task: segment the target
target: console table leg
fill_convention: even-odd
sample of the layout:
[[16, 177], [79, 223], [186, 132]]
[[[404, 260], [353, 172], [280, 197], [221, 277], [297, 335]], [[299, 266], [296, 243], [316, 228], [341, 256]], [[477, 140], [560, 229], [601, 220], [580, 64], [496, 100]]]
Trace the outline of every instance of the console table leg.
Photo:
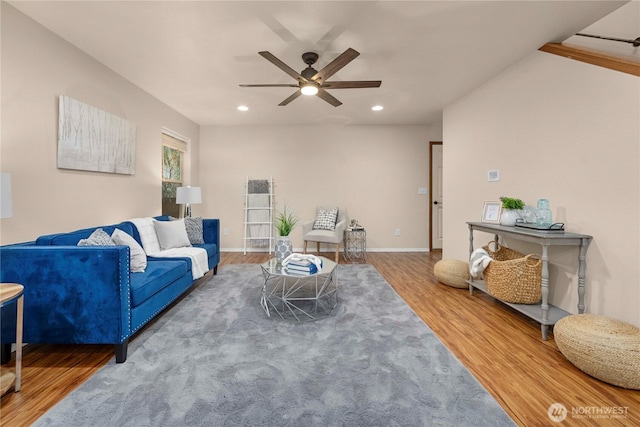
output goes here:
[[549, 326], [547, 325], [541, 325], [541, 329], [542, 339], [546, 341], [548, 338]]
[[[468, 229], [469, 227], [469, 261], [474, 250], [474, 246], [473, 242], [474, 240], [473, 233], [473, 229], [471, 225], [469, 223]], [[469, 295], [473, 297], [473, 287], [470, 282], [469, 286]], [[471, 275], [470, 273], [469, 275], [469, 282], [473, 281], [474, 279]]]
[[541, 304], [542, 316], [542, 339], [547, 341], [548, 327], [546, 324], [548, 320], [548, 311], [549, 307], [548, 303], [549, 285], [548, 253], [548, 245], [542, 245], [542, 261], [541, 284], [542, 300]]
[[586, 265], [586, 254], [588, 247], [590, 241], [583, 239], [580, 246], [579, 257], [578, 282], [578, 313], [580, 314], [584, 313], [585, 307], [584, 303], [585, 287]]

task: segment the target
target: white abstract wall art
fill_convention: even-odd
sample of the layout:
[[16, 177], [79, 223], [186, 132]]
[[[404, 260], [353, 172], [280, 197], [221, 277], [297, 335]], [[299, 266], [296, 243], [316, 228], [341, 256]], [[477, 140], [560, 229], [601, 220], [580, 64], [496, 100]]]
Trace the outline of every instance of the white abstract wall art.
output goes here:
[[59, 119], [57, 167], [63, 169], [71, 169], [123, 174], [135, 174], [135, 156], [136, 128], [135, 124], [112, 114], [64, 95], [59, 97]]

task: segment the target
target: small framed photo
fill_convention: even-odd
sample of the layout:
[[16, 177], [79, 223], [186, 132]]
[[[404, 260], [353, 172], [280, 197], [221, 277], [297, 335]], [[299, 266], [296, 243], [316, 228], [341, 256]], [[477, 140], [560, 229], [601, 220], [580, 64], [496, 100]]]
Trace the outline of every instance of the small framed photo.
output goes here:
[[485, 201], [483, 211], [481, 222], [499, 224], [500, 220], [501, 213], [502, 207], [502, 203], [499, 201]]

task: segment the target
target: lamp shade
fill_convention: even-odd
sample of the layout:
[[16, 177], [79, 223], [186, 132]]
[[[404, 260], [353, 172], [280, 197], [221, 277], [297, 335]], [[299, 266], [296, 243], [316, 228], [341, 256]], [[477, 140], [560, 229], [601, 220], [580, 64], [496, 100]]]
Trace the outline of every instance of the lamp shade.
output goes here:
[[176, 202], [178, 204], [195, 204], [202, 203], [201, 191], [201, 187], [192, 187], [189, 186], [185, 187], [177, 187]]
[[7, 218], [13, 216], [12, 203], [11, 176], [9, 173], [0, 173], [0, 218]]

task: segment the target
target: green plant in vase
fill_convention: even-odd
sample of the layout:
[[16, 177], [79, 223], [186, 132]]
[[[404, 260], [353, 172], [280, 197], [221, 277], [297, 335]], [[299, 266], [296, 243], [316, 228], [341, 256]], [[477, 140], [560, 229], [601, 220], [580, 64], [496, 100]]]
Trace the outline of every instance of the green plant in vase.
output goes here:
[[292, 244], [290, 240], [289, 235], [299, 220], [292, 212], [288, 212], [286, 205], [283, 210], [276, 213], [275, 222], [274, 224], [280, 237], [276, 241], [274, 253], [277, 260], [281, 261], [292, 253]]
[[520, 210], [524, 208], [525, 207], [525, 203], [520, 199], [516, 198], [506, 197], [502, 196], [504, 197], [500, 197], [500, 199], [502, 203], [502, 209]]
[[521, 218], [519, 211], [525, 208], [525, 204], [522, 200], [518, 198], [508, 197], [502, 196], [500, 199], [502, 203], [502, 212], [500, 220], [500, 225], [510, 226], [514, 226], [517, 219]]
[[298, 222], [298, 218], [292, 213], [287, 211], [286, 204], [282, 212], [277, 212], [275, 220], [275, 225], [278, 232], [279, 236], [288, 236]]

